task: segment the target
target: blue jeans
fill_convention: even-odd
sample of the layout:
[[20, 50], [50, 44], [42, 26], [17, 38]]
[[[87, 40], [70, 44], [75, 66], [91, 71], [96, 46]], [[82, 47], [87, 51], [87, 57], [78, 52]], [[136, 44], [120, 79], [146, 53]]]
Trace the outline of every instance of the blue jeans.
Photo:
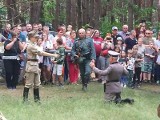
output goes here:
[[127, 85], [127, 76], [121, 76], [120, 81], [121, 84], [126, 85]]

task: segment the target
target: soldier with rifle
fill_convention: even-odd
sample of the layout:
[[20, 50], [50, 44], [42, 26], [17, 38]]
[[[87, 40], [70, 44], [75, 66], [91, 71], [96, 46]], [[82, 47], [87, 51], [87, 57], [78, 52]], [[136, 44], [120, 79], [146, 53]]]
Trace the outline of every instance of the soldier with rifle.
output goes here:
[[71, 52], [72, 58], [73, 61], [79, 65], [80, 73], [82, 81], [82, 89], [83, 91], [87, 91], [87, 85], [90, 79], [91, 67], [90, 69], [89, 63], [92, 62], [90, 61], [95, 62], [96, 57], [95, 50], [92, 38], [86, 38], [85, 30], [81, 28], [78, 32], [79, 38], [75, 40], [75, 41], [72, 48]]

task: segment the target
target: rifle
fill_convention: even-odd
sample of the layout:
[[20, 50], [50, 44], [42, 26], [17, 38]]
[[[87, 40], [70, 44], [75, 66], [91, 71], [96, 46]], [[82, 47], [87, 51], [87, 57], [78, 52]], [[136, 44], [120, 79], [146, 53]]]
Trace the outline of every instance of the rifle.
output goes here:
[[92, 39], [94, 36], [97, 31], [98, 30], [94, 30], [94, 31], [91, 36]]

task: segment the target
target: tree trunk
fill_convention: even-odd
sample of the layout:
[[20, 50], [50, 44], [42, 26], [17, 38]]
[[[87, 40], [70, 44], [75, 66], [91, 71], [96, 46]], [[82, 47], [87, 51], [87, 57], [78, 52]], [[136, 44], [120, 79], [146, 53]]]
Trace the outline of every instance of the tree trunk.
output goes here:
[[82, 0], [77, 0], [77, 6], [78, 20], [78, 28], [81, 28], [82, 26], [83, 21], [82, 20]]
[[71, 9], [72, 7], [71, 12], [72, 10], [71, 18], [71, 22], [74, 30], [75, 28], [76, 30], [77, 22], [77, 13], [76, 6], [77, 8], [76, 0], [71, 0]]
[[67, 25], [71, 24], [71, 17], [72, 11], [71, 8], [72, 10], [71, 6], [72, 8], [71, 4], [71, 0], [66, 0], [66, 23]]
[[100, 18], [101, 10], [101, 0], [95, 0], [95, 17], [94, 15], [95, 19], [95, 23], [93, 24], [95, 24], [95, 28], [98, 29], [99, 29]]
[[87, 1], [89, 0], [82, 0], [82, 8], [83, 20], [83, 25], [86, 25], [87, 23], [87, 12], [88, 14], [87, 7]]
[[34, 24], [32, 23], [38, 23], [39, 21], [41, 8], [42, 2], [41, 0], [30, 0], [31, 4], [30, 2], [30, 8], [31, 6], [30, 11], [30, 23]]
[[160, 3], [158, 6], [157, 12], [158, 10], [158, 21], [160, 24]]
[[16, 24], [18, 21], [17, 17], [19, 16], [17, 16], [18, 14], [17, 8], [15, 2], [16, 4], [16, 0], [6, 0], [7, 12], [8, 17], [7, 17], [9, 21], [12, 25]]
[[128, 9], [128, 22], [129, 30], [132, 30], [133, 28], [133, 11], [132, 7], [133, 3], [133, 0], [129, 0]]
[[55, 15], [54, 24], [54, 28], [58, 29], [57, 28], [59, 24], [59, 20], [60, 12], [60, 4], [59, 0], [56, 0], [56, 6]]
[[90, 0], [90, 19], [91, 17], [89, 24], [90, 22], [90, 25], [94, 27], [95, 19], [94, 20], [95, 16], [94, 18], [95, 12], [94, 13], [95, 9], [94, 6], [95, 0]]

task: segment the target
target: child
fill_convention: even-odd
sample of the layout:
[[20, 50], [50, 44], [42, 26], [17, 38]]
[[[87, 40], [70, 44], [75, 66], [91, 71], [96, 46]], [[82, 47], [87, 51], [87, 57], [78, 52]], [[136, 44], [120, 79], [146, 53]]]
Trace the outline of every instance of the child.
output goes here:
[[[127, 62], [126, 55], [125, 51], [122, 51], [119, 59], [119, 63], [123, 65], [123, 66], [127, 66], [126, 65]], [[122, 87], [124, 87], [125, 89], [127, 82], [127, 76], [121, 76], [120, 82]]]
[[[141, 68], [142, 63], [143, 59], [142, 55], [139, 53], [138, 52], [138, 46], [136, 45], [134, 45], [132, 49], [133, 49], [133, 56], [135, 59], [135, 71], [133, 79], [133, 84], [132, 88], [139, 87], [140, 87], [140, 82]], [[137, 78], [137, 82], [136, 80]]]
[[122, 37], [118, 37], [117, 40], [117, 46], [119, 46], [122, 52], [122, 50], [125, 50], [125, 48], [123, 44], [123, 40]]
[[154, 45], [153, 42], [154, 41], [149, 41], [149, 46], [146, 46], [144, 53], [144, 67], [143, 71], [144, 69], [143, 73], [144, 71], [143, 75], [143, 79], [146, 83], [148, 79], [149, 84], [151, 81], [151, 73], [153, 68], [153, 64], [156, 52], [153, 45]]
[[134, 70], [134, 66], [135, 60], [132, 56], [133, 55], [133, 51], [129, 49], [127, 53], [128, 53], [127, 57], [128, 55], [127, 60], [127, 65], [126, 66], [129, 73], [127, 77], [129, 78], [127, 78], [128, 80], [127, 86], [129, 87], [132, 87], [132, 82]]
[[60, 38], [58, 38], [56, 42], [57, 42], [57, 46], [56, 53], [60, 56], [57, 58], [53, 61], [52, 61], [54, 64], [53, 75], [52, 80], [52, 84], [55, 84], [56, 74], [58, 76], [59, 86], [63, 86], [63, 80], [62, 73], [64, 61], [65, 55], [65, 49], [63, 45], [63, 40]]
[[121, 52], [121, 48], [117, 45], [115, 45], [114, 51], [120, 53]]

